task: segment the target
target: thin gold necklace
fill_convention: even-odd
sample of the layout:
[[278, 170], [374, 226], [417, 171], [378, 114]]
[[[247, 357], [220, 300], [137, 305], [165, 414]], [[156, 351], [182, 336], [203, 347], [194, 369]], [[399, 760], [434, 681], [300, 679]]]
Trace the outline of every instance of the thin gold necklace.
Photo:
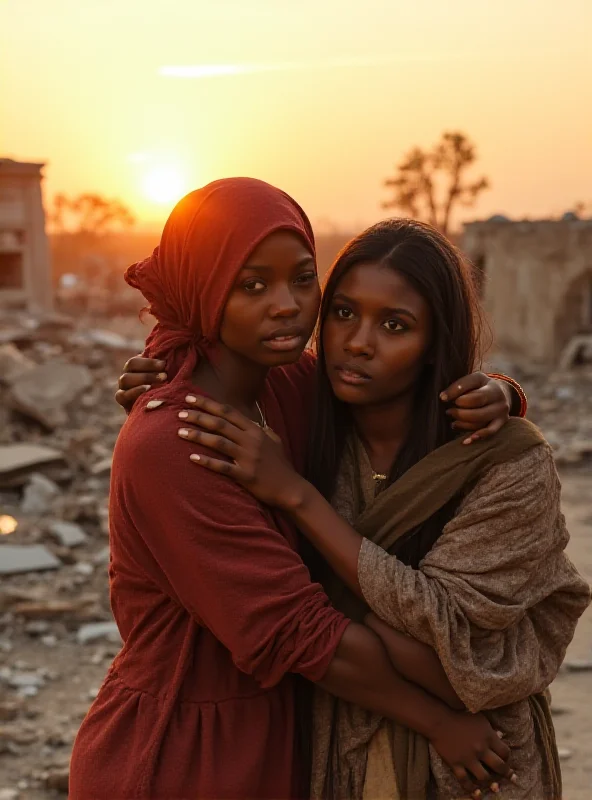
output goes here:
[[376, 472], [372, 469], [372, 476], [373, 480], [377, 482], [380, 481], [384, 481], [388, 479], [388, 476], [385, 474]]

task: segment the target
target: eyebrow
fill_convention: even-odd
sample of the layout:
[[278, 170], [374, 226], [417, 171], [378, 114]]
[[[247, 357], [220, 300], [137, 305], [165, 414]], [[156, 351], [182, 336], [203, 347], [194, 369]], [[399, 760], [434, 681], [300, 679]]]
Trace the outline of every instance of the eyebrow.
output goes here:
[[[413, 321], [417, 322], [417, 318], [410, 310], [400, 307], [385, 307], [380, 310], [386, 314], [394, 314], [411, 318]], [[335, 293], [332, 298], [343, 301], [353, 305], [357, 305], [356, 301], [344, 294], [340, 293]]]
[[[257, 264], [245, 264], [242, 268], [242, 270], [252, 270], [267, 271], [271, 271], [274, 269], [271, 265]], [[314, 257], [311, 255], [307, 255], [299, 260], [294, 266], [294, 268], [298, 268], [306, 265], [310, 263], [314, 263]]]

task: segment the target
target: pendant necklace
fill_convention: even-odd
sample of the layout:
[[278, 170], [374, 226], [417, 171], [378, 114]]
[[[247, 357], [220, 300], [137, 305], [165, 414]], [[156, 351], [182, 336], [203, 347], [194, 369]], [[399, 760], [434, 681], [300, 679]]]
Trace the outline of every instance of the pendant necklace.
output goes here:
[[376, 472], [372, 469], [372, 477], [375, 482], [384, 481], [388, 479], [388, 476], [385, 474]]

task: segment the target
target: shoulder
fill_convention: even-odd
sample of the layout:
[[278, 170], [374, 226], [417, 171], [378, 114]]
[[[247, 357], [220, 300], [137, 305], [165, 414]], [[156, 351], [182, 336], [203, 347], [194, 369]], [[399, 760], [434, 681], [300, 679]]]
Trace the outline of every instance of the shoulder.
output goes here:
[[506, 482], [513, 484], [530, 484], [534, 483], [546, 485], [558, 479], [551, 447], [546, 441], [541, 441], [518, 455], [502, 463], [493, 466], [483, 477], [481, 482], [493, 483]]
[[492, 507], [503, 504], [508, 508], [512, 507], [525, 513], [529, 513], [535, 508], [558, 506], [560, 497], [560, 483], [555, 465], [551, 448], [547, 442], [543, 440], [516, 456], [493, 466], [472, 486], [465, 496], [460, 506], [461, 511], [481, 505]]
[[[502, 463], [491, 467], [467, 492], [459, 504], [452, 519], [445, 526], [441, 537], [426, 558], [426, 564], [441, 563], [444, 556], [448, 563], [466, 564], [467, 560], [476, 559], [480, 573], [512, 563], [520, 565], [521, 570], [528, 563], [537, 564], [543, 555], [550, 555], [564, 549], [569, 538], [560, 507], [560, 487], [550, 447], [545, 443], [541, 443]], [[474, 546], [477, 541], [481, 549], [477, 558]]]
[[[144, 498], [157, 493], [163, 503], [188, 503], [199, 497], [200, 506], [220, 505], [220, 496], [224, 496], [225, 500], [236, 499], [257, 507], [256, 499], [230, 479], [201, 467], [190, 460], [191, 453], [205, 453], [220, 459], [224, 457], [195, 443], [186, 441], [177, 435], [182, 423], [178, 417], [179, 411], [186, 407], [185, 397], [189, 390], [186, 386], [173, 391], [150, 393], [149, 399], [141, 398], [122, 427], [115, 447], [112, 471], [112, 492], [123, 492], [129, 497]], [[151, 409], [147, 406], [151, 400], [161, 400], [161, 405]]]

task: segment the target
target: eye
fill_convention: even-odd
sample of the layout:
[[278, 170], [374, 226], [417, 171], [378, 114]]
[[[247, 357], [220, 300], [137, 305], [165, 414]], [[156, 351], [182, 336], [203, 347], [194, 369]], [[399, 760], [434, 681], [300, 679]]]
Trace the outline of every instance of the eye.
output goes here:
[[295, 279], [295, 283], [299, 285], [309, 285], [316, 281], [317, 275], [315, 271], [308, 271], [300, 275]]
[[395, 319], [390, 319], [384, 322], [383, 325], [389, 332], [400, 332], [406, 330], [406, 328], [399, 320]]
[[353, 313], [352, 309], [346, 306], [334, 306], [333, 312], [338, 319], [344, 320], [348, 320], [353, 317]]
[[261, 279], [253, 278], [248, 280], [243, 283], [243, 287], [247, 292], [252, 293], [259, 293], [266, 289], [266, 285]]

